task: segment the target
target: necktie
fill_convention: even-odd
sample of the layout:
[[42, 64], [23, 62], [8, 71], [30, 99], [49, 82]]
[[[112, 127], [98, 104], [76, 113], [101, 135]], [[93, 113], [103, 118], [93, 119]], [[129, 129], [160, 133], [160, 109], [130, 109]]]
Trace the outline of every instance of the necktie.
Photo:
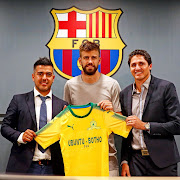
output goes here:
[[[46, 125], [47, 123], [47, 110], [46, 103], [45, 102], [48, 97], [49, 99], [48, 95], [47, 97], [39, 96], [40, 97], [42, 101], [40, 109], [40, 114], [39, 125], [39, 129], [40, 129]], [[43, 153], [47, 150], [47, 149], [48, 148], [44, 149], [38, 144], [38, 149]]]

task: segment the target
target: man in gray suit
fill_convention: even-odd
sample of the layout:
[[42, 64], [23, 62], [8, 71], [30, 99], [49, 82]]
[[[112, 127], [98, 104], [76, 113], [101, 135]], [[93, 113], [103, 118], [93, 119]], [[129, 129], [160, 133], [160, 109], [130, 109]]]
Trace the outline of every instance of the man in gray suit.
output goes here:
[[174, 84], [168, 81], [157, 78], [151, 75], [152, 63], [150, 55], [145, 50], [135, 50], [130, 54], [128, 63], [132, 74], [134, 76], [135, 82], [121, 91], [120, 96], [121, 107], [123, 115], [128, 116], [126, 120], [127, 124], [133, 127], [132, 131], [127, 139], [123, 139], [122, 150], [122, 176], [177, 176], [177, 164], [180, 160], [180, 158], [177, 147], [175, 142], [174, 135], [180, 134], [180, 105]]
[[[46, 150], [44, 150], [34, 141], [34, 137], [36, 136], [35, 132], [40, 129], [42, 123], [47, 123], [60, 112], [67, 103], [52, 94], [51, 86], [54, 81], [55, 76], [53, 72], [53, 65], [49, 59], [45, 58], [40, 58], [34, 65], [34, 71], [32, 75], [32, 79], [35, 85], [34, 89], [30, 92], [23, 94], [15, 95], [11, 101], [2, 124], [1, 132], [3, 136], [13, 143], [10, 156], [7, 167], [6, 172], [9, 173], [37, 174], [35, 175], [51, 174], [64, 175], [64, 168], [63, 161], [60, 148], [59, 143], [56, 143]], [[44, 104], [42, 99], [45, 99]]]

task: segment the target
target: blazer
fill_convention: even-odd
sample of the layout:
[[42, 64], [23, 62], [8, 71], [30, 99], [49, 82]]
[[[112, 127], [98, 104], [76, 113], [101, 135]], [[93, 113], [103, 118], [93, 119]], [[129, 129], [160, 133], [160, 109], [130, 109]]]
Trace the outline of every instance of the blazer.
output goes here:
[[[37, 126], [35, 110], [34, 95], [34, 91], [32, 91], [24, 94], [14, 95], [10, 103], [3, 121], [1, 129], [1, 134], [7, 139], [13, 143], [9, 159], [7, 166], [6, 172], [17, 173], [26, 173], [30, 166], [33, 158], [36, 143], [34, 140], [25, 144], [18, 145], [17, 140], [20, 134], [28, 129], [30, 129], [36, 132], [37, 130]], [[64, 175], [64, 168], [62, 156], [59, 143], [57, 142], [50, 147], [51, 153], [51, 157], [54, 174], [60, 175]], [[55, 117], [59, 112], [63, 110], [64, 105], [68, 103], [60, 99], [53, 95], [52, 98], [52, 117]]]
[[[161, 168], [167, 167], [180, 161], [180, 157], [174, 137], [174, 135], [180, 135], [180, 106], [178, 98], [174, 84], [165, 80], [159, 79], [151, 75], [151, 79], [146, 98], [143, 111], [142, 121], [150, 123], [150, 132], [143, 131], [144, 137], [145, 142], [151, 158], [155, 165]], [[120, 99], [122, 110], [123, 115], [128, 116], [132, 115], [132, 94], [133, 84], [125, 88], [120, 94]], [[125, 160], [129, 161], [131, 157], [132, 151], [131, 143], [132, 139], [132, 131], [127, 139], [123, 139], [122, 146], [122, 155], [121, 160]]]

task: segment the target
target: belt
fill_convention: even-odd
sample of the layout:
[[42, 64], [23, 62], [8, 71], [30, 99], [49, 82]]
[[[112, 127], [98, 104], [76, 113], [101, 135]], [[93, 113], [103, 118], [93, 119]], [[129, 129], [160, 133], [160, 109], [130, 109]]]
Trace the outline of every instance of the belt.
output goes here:
[[143, 156], [149, 156], [149, 153], [147, 149], [143, 149], [139, 150], [134, 150], [131, 152], [141, 154]]
[[51, 165], [51, 160], [40, 160], [38, 161], [33, 161], [33, 163], [36, 163], [40, 165], [46, 165], [44, 166]]

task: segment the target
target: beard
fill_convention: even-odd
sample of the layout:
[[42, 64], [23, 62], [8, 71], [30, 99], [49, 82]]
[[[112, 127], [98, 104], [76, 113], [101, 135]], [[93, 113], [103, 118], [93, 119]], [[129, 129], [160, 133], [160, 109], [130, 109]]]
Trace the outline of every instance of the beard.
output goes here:
[[[83, 70], [86, 75], [94, 75], [96, 72], [98, 68], [99, 67], [91, 64], [87, 64], [86, 66], [82, 67]], [[87, 70], [88, 65], [90, 65], [95, 68], [92, 69], [90, 70]]]

